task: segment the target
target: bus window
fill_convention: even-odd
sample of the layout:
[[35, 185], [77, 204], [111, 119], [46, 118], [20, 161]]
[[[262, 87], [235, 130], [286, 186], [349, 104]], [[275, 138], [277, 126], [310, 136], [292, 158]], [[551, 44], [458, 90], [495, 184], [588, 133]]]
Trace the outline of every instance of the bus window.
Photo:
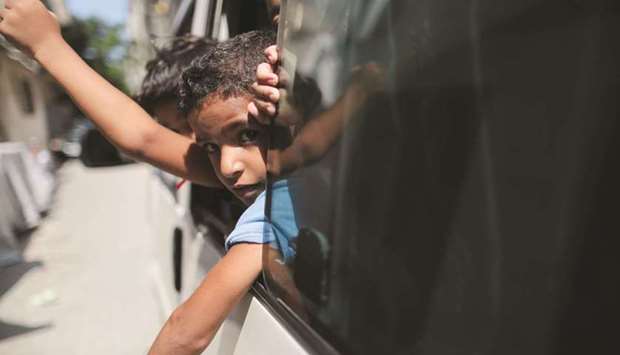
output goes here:
[[[190, 32], [194, 35], [204, 36], [221, 41], [244, 32], [261, 28], [268, 28], [272, 27], [267, 14], [268, 7], [264, 0], [251, 1], [232, 0], [228, 1], [206, 1], [180, 6], [172, 28], [178, 36]], [[193, 221], [198, 231], [209, 238], [216, 246], [221, 247], [220, 253], [224, 254], [224, 242], [226, 237], [232, 230], [239, 217], [245, 208], [230, 192], [224, 189], [204, 187], [193, 183], [191, 187], [190, 209]]]
[[204, 187], [196, 184], [192, 184], [191, 191], [190, 209], [193, 221], [198, 231], [202, 231], [204, 235], [208, 235], [214, 244], [220, 247], [223, 254], [225, 237], [231, 232], [237, 220], [245, 208], [230, 192], [224, 189]]
[[620, 265], [616, 206], [620, 196], [618, 184], [620, 85], [620, 7], [611, 1], [431, 1], [291, 0], [282, 2], [279, 41], [289, 100], [281, 104], [275, 130], [270, 165], [278, 168], [270, 184], [267, 212], [273, 225], [274, 242], [265, 247], [265, 279], [270, 296], [287, 304], [283, 309], [346, 354], [546, 354], [617, 353], [613, 324], [619, 313], [620, 283], [615, 271]]

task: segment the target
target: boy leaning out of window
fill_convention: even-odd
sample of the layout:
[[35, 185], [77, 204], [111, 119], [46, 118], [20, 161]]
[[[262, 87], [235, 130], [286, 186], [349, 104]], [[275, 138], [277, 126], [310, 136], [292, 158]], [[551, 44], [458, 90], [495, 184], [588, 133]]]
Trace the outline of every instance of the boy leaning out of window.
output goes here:
[[[269, 137], [266, 126], [260, 124], [248, 114], [248, 106], [252, 98], [251, 88], [258, 64], [264, 60], [263, 48], [273, 44], [274, 34], [255, 32], [243, 35], [225, 43], [218, 44], [212, 54], [204, 57], [189, 70], [185, 78], [181, 105], [195, 134], [198, 146], [190, 139], [175, 133], [154, 122], [143, 109], [89, 68], [62, 38], [57, 21], [38, 0], [6, 0], [4, 9], [0, 9], [0, 32], [27, 50], [67, 91], [81, 108], [114, 143], [137, 156], [177, 175], [211, 185], [221, 183], [249, 207], [239, 221], [227, 243], [227, 253], [209, 272], [201, 284], [188, 300], [176, 309], [166, 323], [151, 348], [150, 354], [198, 354], [209, 344], [223, 320], [248, 290], [261, 271], [262, 265], [263, 243], [270, 242], [269, 226], [264, 216], [264, 189], [267, 169], [265, 163]], [[132, 123], [124, 126], [117, 124], [124, 121]], [[211, 165], [204, 160], [205, 150]]]

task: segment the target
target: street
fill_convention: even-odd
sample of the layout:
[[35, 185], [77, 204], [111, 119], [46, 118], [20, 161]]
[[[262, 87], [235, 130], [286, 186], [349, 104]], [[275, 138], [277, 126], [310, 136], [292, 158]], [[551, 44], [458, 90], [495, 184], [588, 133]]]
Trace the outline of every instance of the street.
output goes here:
[[146, 218], [145, 203], [150, 172], [148, 167], [136, 164], [112, 168], [88, 169], [76, 161], [70, 161], [61, 168], [58, 175], [59, 185], [52, 208], [42, 225], [24, 242], [23, 263], [0, 270], [0, 354], [15, 355], [32, 354], [144, 354], [163, 323], [163, 319], [153, 285], [154, 248]]

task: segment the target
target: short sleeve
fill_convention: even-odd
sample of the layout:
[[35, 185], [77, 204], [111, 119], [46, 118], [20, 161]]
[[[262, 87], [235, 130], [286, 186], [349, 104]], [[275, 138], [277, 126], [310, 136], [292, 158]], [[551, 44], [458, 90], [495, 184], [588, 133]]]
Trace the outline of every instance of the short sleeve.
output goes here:
[[275, 239], [270, 224], [265, 215], [265, 200], [266, 202], [265, 192], [262, 192], [257, 198], [253, 204], [249, 206], [247, 210], [242, 214], [230, 235], [226, 239], [225, 247], [227, 251], [236, 244], [242, 243], [263, 244], [272, 243]]
[[[283, 179], [275, 182], [271, 184], [268, 192], [263, 192], [259, 195], [253, 204], [249, 206], [239, 219], [234, 229], [226, 240], [225, 246], [227, 251], [236, 244], [244, 243], [261, 244], [270, 244], [274, 249], [278, 249], [286, 262], [292, 261], [296, 253], [294, 245], [294, 241], [297, 236], [299, 229], [297, 225], [291, 196], [287, 179]], [[272, 216], [271, 220], [267, 217], [265, 209], [267, 193], [271, 194], [272, 203], [270, 212]]]

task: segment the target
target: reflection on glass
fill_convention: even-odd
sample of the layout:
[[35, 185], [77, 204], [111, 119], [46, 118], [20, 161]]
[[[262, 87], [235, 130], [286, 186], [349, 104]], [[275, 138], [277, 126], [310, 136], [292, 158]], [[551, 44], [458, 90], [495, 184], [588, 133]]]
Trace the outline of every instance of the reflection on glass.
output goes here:
[[[278, 36], [281, 64], [278, 74], [282, 93], [268, 163], [271, 179], [267, 212], [272, 224], [264, 234], [273, 236], [274, 241], [267, 250], [266, 273], [269, 286], [303, 318], [311, 322], [318, 319], [329, 322], [326, 304], [328, 296], [328, 273], [332, 233], [330, 229], [336, 201], [331, 194], [336, 175], [333, 170], [339, 162], [338, 146], [349, 127], [356, 124], [363, 107], [384, 93], [385, 87], [385, 65], [381, 56], [361, 57], [350, 63], [346, 62], [343, 44], [347, 36], [346, 25], [340, 20], [351, 16], [350, 6], [343, 2], [323, 3], [319, 2], [284, 1], [281, 6], [282, 18]], [[381, 8], [375, 6], [374, 12]]]
[[296, 224], [269, 248], [264, 270], [270, 291], [344, 354], [578, 354], [591, 352], [594, 343], [599, 353], [617, 353], [616, 335], [610, 329], [620, 311], [616, 270], [620, 267], [617, 214], [619, 165], [620, 59], [620, 6], [614, 1], [516, 1], [512, 0], [440, 1], [291, 0], [282, 2], [279, 40], [286, 90], [275, 125], [281, 139], [274, 139], [268, 161], [274, 184], [286, 178], [287, 192], [279, 196], [272, 186], [271, 218], [274, 225], [294, 220]]

